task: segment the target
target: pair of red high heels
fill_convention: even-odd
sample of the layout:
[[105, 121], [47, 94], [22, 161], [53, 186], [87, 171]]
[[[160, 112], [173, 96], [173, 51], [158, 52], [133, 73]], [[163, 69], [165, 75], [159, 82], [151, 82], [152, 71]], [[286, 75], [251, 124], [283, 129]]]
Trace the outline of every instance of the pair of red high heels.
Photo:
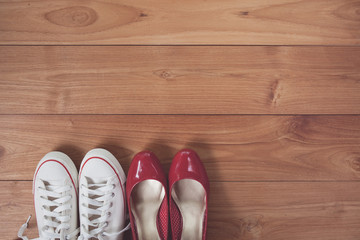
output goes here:
[[127, 194], [127, 199], [132, 230], [132, 235], [134, 240], [164, 240], [168, 239], [168, 235], [169, 215], [171, 224], [172, 240], [188, 239], [201, 240], [206, 240], [206, 234], [208, 205], [209, 183], [205, 169], [197, 154], [193, 150], [185, 149], [178, 152], [175, 156], [172, 162], [169, 173], [169, 190], [167, 187], [167, 179], [158, 159], [152, 152], [146, 151], [138, 153], [133, 159], [129, 169], [126, 186]]

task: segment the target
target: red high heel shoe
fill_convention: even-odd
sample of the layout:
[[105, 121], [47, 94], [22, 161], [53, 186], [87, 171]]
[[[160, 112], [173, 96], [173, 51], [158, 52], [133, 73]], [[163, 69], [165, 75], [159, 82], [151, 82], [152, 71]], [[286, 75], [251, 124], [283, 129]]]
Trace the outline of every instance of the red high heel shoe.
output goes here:
[[126, 192], [132, 231], [133, 240], [167, 240], [168, 234], [168, 215], [167, 180], [159, 161], [153, 152], [148, 151], [144, 151], [135, 155], [130, 166], [128, 174], [126, 187], [127, 193]]
[[170, 214], [170, 218], [173, 240], [189, 239], [194, 240], [205, 240], [206, 238], [208, 204], [209, 187], [209, 183], [206, 171], [199, 157], [194, 150], [185, 149], [178, 152], [173, 159], [169, 174]]

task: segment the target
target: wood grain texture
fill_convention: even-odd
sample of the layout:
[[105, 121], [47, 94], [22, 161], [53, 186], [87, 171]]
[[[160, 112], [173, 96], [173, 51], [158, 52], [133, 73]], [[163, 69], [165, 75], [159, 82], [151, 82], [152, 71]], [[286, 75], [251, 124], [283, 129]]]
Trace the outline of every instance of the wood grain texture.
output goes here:
[[[360, 182], [332, 183], [320, 182], [304, 183], [275, 182], [267, 183], [263, 182], [253, 183], [243, 182], [239, 183], [229, 182], [216, 182], [211, 184], [211, 192], [209, 206], [208, 233], [208, 239], [225, 239], [230, 240], [234, 239], [251, 240], [259, 239], [274, 240], [286, 239], [301, 240], [305, 239], [320, 240], [336, 240], [340, 239], [357, 240], [360, 233], [360, 193], [353, 190], [360, 188]], [[0, 208], [2, 212], [0, 216], [0, 233], [3, 239], [15, 239], [18, 229], [30, 213], [34, 213], [33, 208], [31, 189], [31, 182], [9, 182], [0, 182], [1, 193], [0, 198]], [[36, 221], [34, 217], [27, 232], [29, 237], [37, 237]]]
[[0, 44], [157, 44], [231, 44], [292, 45], [296, 44], [327, 45], [341, 44], [355, 45], [360, 43], [360, 20], [359, 16], [360, 2], [352, 0], [279, 0], [275, 1], [257, 0], [247, 0], [241, 1], [229, 0], [193, 1], [142, 0], [134, 1], [128, 0], [116, 1], [112, 0], [88, 1], [61, 1], [32, 0], [6, 1], [2, 0], [0, 4]]
[[275, 180], [288, 181], [309, 181], [360, 180], [360, 116], [183, 116], [119, 115], [97, 116], [89, 115], [70, 116], [48, 115], [23, 116], [1, 115], [0, 120], [0, 180], [31, 180], [38, 161], [49, 151], [58, 150], [68, 153], [78, 168], [86, 152], [96, 147], [102, 147], [111, 151], [118, 159], [126, 171], [135, 153], [147, 149], [155, 151], [167, 172], [175, 152], [185, 147], [190, 147], [197, 151], [203, 160], [211, 181], [271, 181]]
[[[27, 232], [30, 238], [38, 237], [31, 190], [31, 181], [38, 161], [49, 151], [58, 150], [68, 154], [78, 168], [86, 152], [99, 146], [113, 153], [127, 172], [132, 158], [137, 152], [147, 149], [155, 152], [167, 173], [173, 157], [178, 150], [187, 147], [197, 150], [207, 170], [211, 186], [209, 208], [208, 239], [245, 240], [358, 240], [360, 235], [360, 122], [360, 0], [209, 0], [205, 1], [131, 0], [52, 0], [0, 0], [0, 239], [16, 239], [17, 232], [29, 214], [34, 214]], [[131, 240], [128, 230], [125, 240]]]
[[44, 47], [28, 46], [4, 47], [0, 48], [0, 113], [5, 114], [125, 114], [280, 114], [360, 114], [360, 47], [244, 47], [225, 46], [221, 47], [199, 46], [143, 46], [133, 47], [109, 46], [50, 46]]

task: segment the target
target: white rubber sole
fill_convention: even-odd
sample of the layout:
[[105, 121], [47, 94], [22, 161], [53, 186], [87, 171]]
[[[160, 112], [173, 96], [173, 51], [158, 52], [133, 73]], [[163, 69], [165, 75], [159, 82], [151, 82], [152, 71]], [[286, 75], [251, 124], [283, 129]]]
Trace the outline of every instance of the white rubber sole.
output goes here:
[[115, 157], [115, 156], [108, 151], [104, 149], [100, 148], [96, 148], [91, 150], [87, 153], [82, 161], [80, 168], [81, 170], [82, 168], [84, 163], [90, 158], [94, 157], [98, 157], [103, 158], [108, 161], [108, 162], [115, 170], [120, 178], [121, 184], [124, 185], [126, 181], [126, 176], [124, 171], [119, 162]]
[[[36, 175], [41, 165], [48, 160], [56, 160], [63, 164], [70, 174], [72, 179], [74, 182], [76, 189], [78, 189], [78, 172], [76, 167], [70, 157], [63, 153], [58, 151], [54, 151], [47, 153], [40, 161], [37, 166], [34, 174], [33, 181], [34, 183]], [[33, 188], [33, 192], [34, 194], [34, 190]]]

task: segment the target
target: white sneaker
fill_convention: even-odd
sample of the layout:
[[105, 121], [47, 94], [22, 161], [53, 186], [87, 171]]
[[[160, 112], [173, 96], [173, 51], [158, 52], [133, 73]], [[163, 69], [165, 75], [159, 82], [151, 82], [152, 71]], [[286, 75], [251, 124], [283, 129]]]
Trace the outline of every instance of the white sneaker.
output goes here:
[[[72, 161], [66, 154], [59, 152], [50, 152], [43, 157], [36, 168], [33, 181], [33, 187], [34, 203], [39, 234], [39, 239], [46, 239], [75, 240], [79, 232], [77, 213], [78, 176], [76, 167]], [[28, 225], [31, 215], [25, 224], [23, 224], [18, 233], [18, 237], [27, 240], [28, 238], [23, 234]]]
[[117, 159], [109, 152], [103, 149], [93, 149], [86, 154], [81, 164], [79, 175], [79, 190], [80, 230], [80, 235], [79, 239], [88, 239], [93, 238], [103, 240], [117, 240], [123, 238], [123, 232], [129, 229], [130, 225], [124, 228], [126, 220], [126, 210], [125, 185], [126, 177], [124, 172]]

